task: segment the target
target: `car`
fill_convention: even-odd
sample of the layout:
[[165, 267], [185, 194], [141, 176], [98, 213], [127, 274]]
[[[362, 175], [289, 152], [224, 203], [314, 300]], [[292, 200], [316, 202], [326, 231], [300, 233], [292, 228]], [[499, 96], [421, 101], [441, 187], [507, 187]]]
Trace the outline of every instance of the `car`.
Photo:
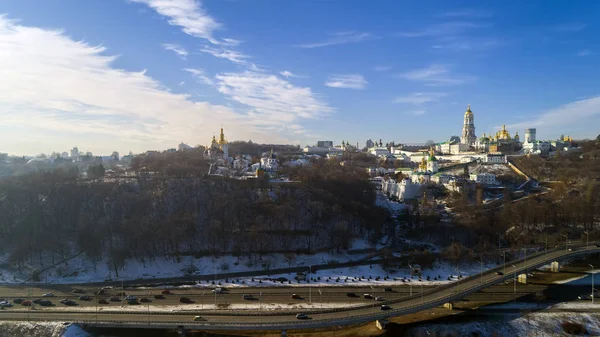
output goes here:
[[572, 249], [570, 248], [569, 247], [568, 252], [572, 252]]
[[4, 300], [6, 301], [0, 301], [0, 307], [12, 307], [12, 304], [8, 301]]
[[292, 294], [291, 297], [293, 299], [301, 299], [301, 296], [296, 294]]
[[98, 295], [102, 295], [106, 294], [106, 291], [103, 289], [101, 289], [94, 294]]
[[276, 279], [276, 281], [283, 282], [289, 281], [288, 280], [288, 279], [284, 277], [280, 277]]
[[113, 289], [115, 288], [112, 286], [106, 286], [100, 289], [104, 290], [108, 290]]
[[392, 252], [392, 256], [397, 257], [402, 257], [402, 252], [398, 251], [397, 251], [393, 253]]
[[31, 306], [32, 304], [32, 302], [28, 300], [26, 300], [20, 303], [22, 304], [20, 305], [25, 306]]
[[505, 274], [504, 273], [499, 271], [497, 271], [496, 274], [497, 275], [501, 276]]
[[52, 304], [53, 303], [49, 300], [41, 300], [39, 303], [39, 305], [44, 306], [51, 306]]
[[43, 300], [41, 299], [36, 299], [32, 301], [34, 304], [38, 304]]
[[140, 302], [144, 303], [148, 303], [152, 301], [148, 298], [144, 297], [142, 298], [140, 298]]
[[69, 306], [73, 306], [77, 304], [75, 301], [68, 299], [63, 302], [60, 302], [63, 304]]
[[111, 296], [109, 299], [110, 301], [115, 302], [121, 301], [121, 298], [117, 296]]
[[359, 296], [355, 293], [349, 292], [348, 292], [346, 294], [347, 297], [352, 297], [354, 298]]
[[160, 293], [164, 295], [169, 295], [173, 293], [171, 291], [167, 289], [168, 290], [164, 290]]
[[248, 294], [244, 294], [243, 297], [244, 300], [252, 300], [254, 299], [253, 295]]
[[86, 295], [82, 295], [84, 296], [79, 296], [79, 298], [77, 299], [84, 301], [90, 301], [91, 299], [91, 297]]
[[179, 300], [180, 303], [184, 303], [186, 304], [193, 303], [193, 302], [190, 298], [186, 297], [181, 297]]
[[393, 289], [391, 288], [385, 288], [384, 291], [387, 292], [393, 292]]
[[132, 295], [129, 295], [125, 297], [125, 300], [129, 301], [130, 300], [137, 300], [137, 297]]
[[44, 297], [54, 297], [54, 294], [51, 292], [47, 293], [45, 293], [41, 296]]
[[373, 296], [369, 294], [364, 294], [363, 297], [365, 299], [373, 299]]
[[60, 302], [58, 303], [64, 303], [69, 300], [65, 299], [62, 299], [58, 301]]
[[158, 294], [153, 296], [155, 297], [153, 298], [158, 299], [165, 299], [165, 296], [161, 294]]
[[308, 317], [307, 315], [303, 313], [300, 313], [296, 315], [296, 318], [299, 319], [307, 319]]
[[211, 291], [214, 293], [218, 293], [216, 294], [221, 293], [223, 292], [223, 289], [221, 288], [216, 288]]
[[17, 298], [13, 300], [13, 303], [17, 304], [21, 304], [24, 300], [20, 298]]
[[79, 288], [76, 288], [72, 290], [72, 293], [84, 293], [84, 290]]
[[105, 299], [100, 299], [99, 301], [98, 299], [98, 304], [109, 304], [109, 302]]
[[589, 294], [585, 294], [577, 297], [579, 298], [577, 299], [582, 300], [590, 300], [592, 296]]
[[204, 319], [200, 316], [195, 316], [193, 319], [193, 321], [203, 321]]
[[136, 299], [138, 298], [134, 298], [132, 299], [128, 299], [127, 302], [128, 304], [133, 305], [139, 304], [138, 300]]
[[121, 296], [126, 296], [126, 293], [123, 291], [119, 292], [118, 292], [114, 295]]
[[384, 301], [384, 298], [380, 296], [379, 296], [374, 299], [377, 301]]
[[381, 310], [390, 310], [391, 308], [387, 305], [381, 305]]

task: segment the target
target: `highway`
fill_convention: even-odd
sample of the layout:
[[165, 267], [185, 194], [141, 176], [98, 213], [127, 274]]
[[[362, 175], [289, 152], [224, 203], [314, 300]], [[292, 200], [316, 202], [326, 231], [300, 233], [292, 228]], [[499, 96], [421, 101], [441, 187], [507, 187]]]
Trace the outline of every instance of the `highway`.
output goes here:
[[[376, 320], [413, 313], [440, 306], [445, 303], [455, 301], [493, 285], [512, 279], [514, 275], [538, 268], [553, 261], [600, 252], [600, 248], [593, 246], [573, 246], [569, 252], [563, 248], [535, 254], [526, 259], [507, 263], [506, 275], [498, 275], [497, 271], [503, 271], [502, 265], [479, 275], [475, 275], [455, 283], [426, 289], [422, 294], [417, 291], [418, 287], [413, 287], [413, 296], [407, 296], [406, 292], [380, 293], [386, 298], [386, 302], [378, 302], [361, 299], [354, 299], [359, 303], [365, 304], [357, 308], [347, 307], [322, 311], [317, 308], [308, 314], [311, 319], [303, 320], [296, 319], [293, 312], [277, 312], [272, 316], [262, 312], [252, 315], [241, 315], [234, 311], [230, 311], [203, 316], [204, 321], [192, 322], [192, 318], [196, 313], [191, 311], [188, 315], [161, 313], [155, 312], [150, 314], [110, 313], [95, 314], [95, 312], [85, 313], [72, 312], [52, 313], [50, 308], [39, 311], [24, 311], [4, 310], [0, 315], [0, 319], [45, 319], [63, 321], [83, 322], [87, 324], [96, 324], [104, 326], [169, 327], [180, 325], [184, 322], [186, 327], [210, 330], [223, 329], [266, 330], [311, 328], [364, 323]], [[284, 297], [289, 295], [290, 288], [283, 288], [268, 295], [271, 300], [287, 301]], [[342, 299], [345, 293], [336, 289], [326, 289], [332, 292], [328, 301], [342, 301], [347, 302], [349, 298]], [[216, 296], [231, 296], [232, 300], [250, 290], [232, 289], [230, 295], [222, 295]], [[379, 304], [387, 304], [393, 309], [385, 311], [379, 309]], [[313, 287], [312, 296], [313, 302], [318, 302], [318, 294]], [[306, 301], [306, 287], [301, 294], [305, 299], [299, 301]], [[361, 293], [354, 288], [352, 292]], [[215, 298], [211, 293], [212, 302]], [[295, 301], [290, 298], [288, 303]]]

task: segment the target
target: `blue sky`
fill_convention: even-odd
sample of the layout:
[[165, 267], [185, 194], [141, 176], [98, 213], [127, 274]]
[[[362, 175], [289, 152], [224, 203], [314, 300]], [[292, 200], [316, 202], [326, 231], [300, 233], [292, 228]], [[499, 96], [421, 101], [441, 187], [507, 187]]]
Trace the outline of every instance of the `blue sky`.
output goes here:
[[59, 1], [7, 0], [0, 3], [0, 111], [0, 152], [24, 154], [67, 150], [76, 144], [82, 150], [98, 153], [138, 151], [174, 147], [181, 141], [194, 145], [207, 143], [222, 124], [228, 139], [307, 145], [320, 139], [363, 143], [369, 138], [408, 143], [445, 140], [460, 133], [463, 114], [468, 103], [475, 113], [476, 135], [493, 132], [505, 123], [512, 133], [536, 126], [539, 138], [553, 139], [564, 133], [576, 138], [595, 137], [600, 130], [600, 3], [596, 1], [507, 1], [497, 2], [465, 1], [384, 1], [156, 0], [63, 0]]

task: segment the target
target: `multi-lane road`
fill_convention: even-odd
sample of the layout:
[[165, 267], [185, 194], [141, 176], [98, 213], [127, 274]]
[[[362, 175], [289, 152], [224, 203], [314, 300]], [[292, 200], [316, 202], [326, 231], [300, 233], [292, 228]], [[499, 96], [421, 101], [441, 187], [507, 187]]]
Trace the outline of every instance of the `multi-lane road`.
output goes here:
[[[537, 254], [525, 260], [509, 262], [506, 267], [506, 273], [501, 275], [497, 272], [505, 270], [502, 266], [452, 284], [434, 287], [424, 287], [422, 294], [420, 286], [412, 286], [413, 296], [409, 296], [409, 286], [393, 287], [393, 292], [383, 292], [384, 286], [372, 288], [320, 288], [323, 295], [319, 294], [317, 288], [270, 288], [262, 290], [258, 289], [232, 289], [226, 294], [216, 295], [217, 304], [249, 302], [242, 299], [242, 294], [251, 294], [259, 298], [261, 291], [260, 303], [282, 303], [287, 304], [306, 303], [311, 296], [314, 308], [309, 315], [310, 319], [299, 321], [293, 314], [298, 311], [279, 310], [268, 314], [264, 311], [240, 315], [240, 311], [223, 311], [206, 314], [193, 310], [187, 315], [157, 312], [144, 312], [145, 304], [141, 305], [138, 313], [92, 311], [87, 313], [72, 311], [55, 314], [50, 307], [42, 310], [6, 310], [0, 314], [1, 319], [44, 319], [66, 321], [78, 321], [108, 325], [162, 326], [188, 324], [197, 328], [216, 329], [254, 329], [309, 328], [359, 323], [417, 312], [436, 307], [448, 302], [455, 301], [494, 285], [512, 280], [515, 275], [534, 269], [556, 260], [600, 252], [600, 248], [594, 246], [573, 247], [569, 250], [559, 249]], [[215, 297], [209, 290], [189, 289], [174, 290], [175, 295], [167, 295], [165, 300], [153, 299], [152, 305], [162, 302], [166, 305], [176, 303], [180, 296], [189, 297], [198, 304], [214, 304]], [[8, 289], [0, 289], [0, 296], [29, 298], [29, 290], [24, 288]], [[325, 303], [352, 303], [358, 307], [346, 306], [340, 309], [330, 310], [318, 308], [322, 295]], [[345, 292], [353, 292], [359, 295], [369, 293], [385, 297], [384, 302], [348, 297]], [[125, 293], [133, 295], [151, 297], [161, 290], [135, 289], [126, 289]], [[55, 301], [66, 296], [74, 296], [70, 293], [71, 287], [57, 287], [54, 291], [56, 296]], [[204, 320], [196, 322], [191, 321], [194, 315], [202, 315]], [[384, 311], [377, 306], [384, 303], [392, 308]], [[304, 299], [292, 299], [290, 293], [299, 294]], [[502, 286], [503, 291], [510, 293], [510, 284]], [[120, 308], [121, 303], [110, 303], [108, 307]], [[95, 306], [94, 302], [83, 303], [79, 301], [81, 307], [86, 305]], [[39, 294], [46, 289], [32, 289]], [[121, 289], [112, 289], [108, 292], [117, 292]]]

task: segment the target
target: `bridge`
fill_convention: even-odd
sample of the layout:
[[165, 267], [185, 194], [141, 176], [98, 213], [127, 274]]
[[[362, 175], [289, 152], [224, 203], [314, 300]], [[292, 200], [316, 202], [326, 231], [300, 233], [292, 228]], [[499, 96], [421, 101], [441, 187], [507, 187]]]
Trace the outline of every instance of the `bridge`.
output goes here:
[[[141, 310], [137, 312], [103, 313], [93, 312], [72, 312], [45, 310], [41, 311], [3, 310], [0, 320], [32, 320], [67, 321], [95, 327], [145, 328], [192, 330], [283, 330], [309, 329], [361, 324], [419, 312], [459, 300], [468, 295], [502, 282], [515, 279], [517, 275], [533, 270], [552, 262], [600, 252], [600, 248], [595, 243], [591, 245], [578, 244], [539, 252], [523, 259], [511, 261], [505, 264], [476, 275], [403, 298], [354, 307], [303, 311], [311, 318], [304, 320], [297, 320], [293, 312], [278, 311], [267, 313], [262, 312], [246, 313], [231, 311], [210, 314], [196, 311], [185, 313], [154, 312], [150, 314]], [[193, 316], [203, 314], [203, 321], [192, 321]], [[383, 311], [379, 308], [381, 304], [389, 305], [392, 309]]]

